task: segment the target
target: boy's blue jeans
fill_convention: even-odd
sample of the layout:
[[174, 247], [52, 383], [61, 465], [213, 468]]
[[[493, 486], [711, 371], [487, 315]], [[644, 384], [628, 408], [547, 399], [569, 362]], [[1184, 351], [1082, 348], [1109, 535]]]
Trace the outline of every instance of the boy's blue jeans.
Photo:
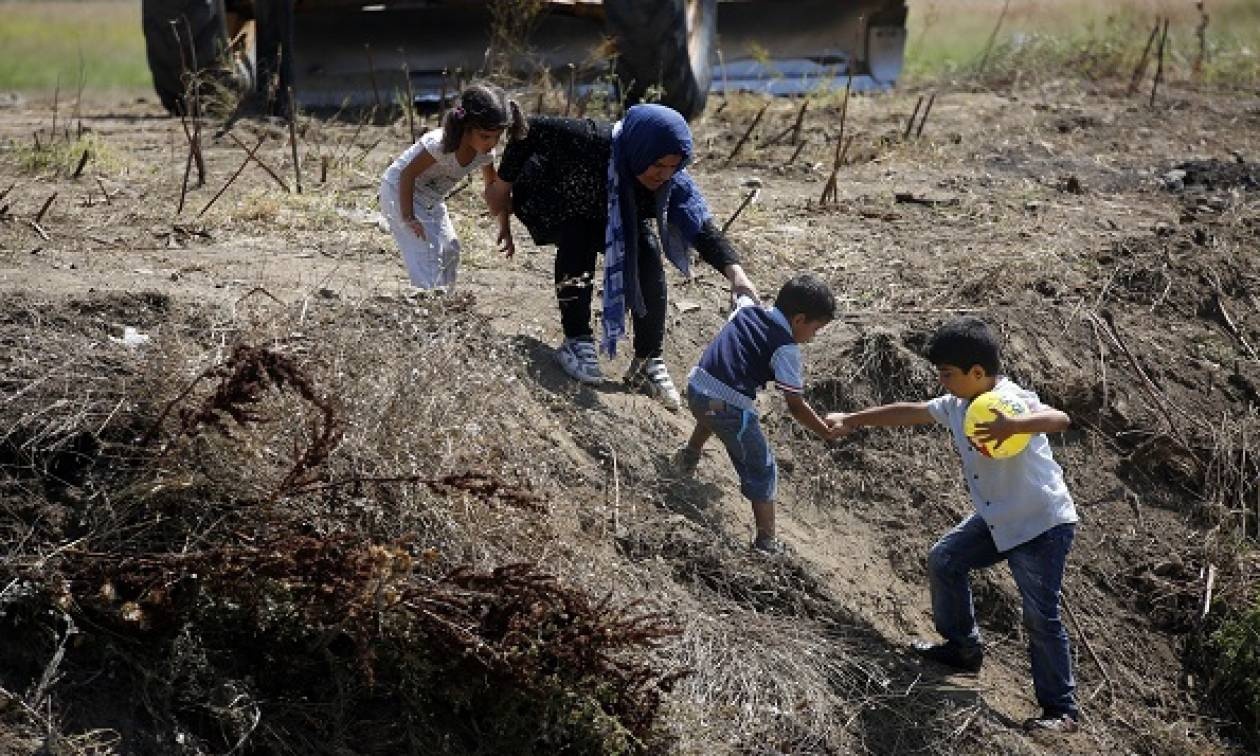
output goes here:
[[1028, 633], [1033, 682], [1037, 701], [1047, 713], [1078, 716], [1069, 642], [1059, 611], [1059, 602], [1066, 561], [1074, 537], [1075, 523], [1061, 524], [1006, 552], [998, 552], [984, 519], [974, 513], [933, 545], [927, 559], [933, 612], [936, 628], [945, 639], [966, 648], [980, 646], [981, 636], [975, 617], [968, 572], [1006, 560], [1021, 594], [1023, 622]]

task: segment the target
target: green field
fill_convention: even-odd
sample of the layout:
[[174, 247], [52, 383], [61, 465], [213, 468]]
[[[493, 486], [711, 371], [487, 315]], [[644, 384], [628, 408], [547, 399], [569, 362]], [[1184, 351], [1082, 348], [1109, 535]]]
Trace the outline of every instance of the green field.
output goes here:
[[[907, 0], [910, 9], [906, 66], [909, 76], [927, 78], [973, 67], [984, 53], [989, 38], [1002, 18], [993, 49], [1000, 54], [1037, 49], [1042, 55], [1025, 55], [1025, 64], [1076, 64], [1079, 74], [1081, 58], [1135, 58], [1141, 54], [1157, 15], [1170, 18], [1168, 53], [1173, 61], [1184, 66], [1198, 56], [1199, 44], [1195, 31], [1201, 19], [1191, 0], [1111, 0], [1101, 3], [1089, 0], [1012, 0], [1003, 17], [1004, 0]], [[1260, 66], [1260, 4], [1252, 0], [1205, 0], [1207, 15], [1205, 77], [1237, 82], [1255, 81]]]
[[[0, 0], [0, 89], [51, 94], [60, 80], [62, 92], [75, 90], [82, 69], [87, 90], [148, 90], [151, 83], [145, 60], [139, 0]], [[1105, 4], [1083, 0], [1013, 0], [997, 37], [997, 48], [1010, 50], [1034, 41], [1052, 40], [1060, 50], [1082, 50], [1105, 45], [1140, 51], [1157, 12], [1172, 17], [1172, 53], [1184, 61], [1195, 55], [1198, 45], [1193, 32], [1199, 18], [1190, 0], [1117, 0]], [[1003, 6], [1003, 0], [911, 0], [906, 70], [911, 76], [927, 78], [972, 66], [982, 53]], [[1260, 4], [1252, 0], [1208, 0], [1209, 73], [1228, 79], [1252, 80], [1260, 66]]]
[[0, 89], [52, 94], [59, 81], [63, 93], [77, 89], [81, 69], [86, 90], [146, 90], [152, 85], [145, 58], [139, 0], [43, 0], [36, 2], [0, 0]]

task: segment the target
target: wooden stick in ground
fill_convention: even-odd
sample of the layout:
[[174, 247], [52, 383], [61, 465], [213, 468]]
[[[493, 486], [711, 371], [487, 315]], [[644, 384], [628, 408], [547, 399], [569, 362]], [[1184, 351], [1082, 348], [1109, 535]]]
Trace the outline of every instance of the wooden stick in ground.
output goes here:
[[1161, 24], [1161, 20], [1157, 17], [1156, 21], [1151, 31], [1144, 49], [1138, 63], [1135, 67], [1126, 93], [1128, 97], [1135, 94], [1141, 79], [1146, 69], [1151, 51], [1158, 36]]
[[205, 166], [202, 151], [200, 118], [202, 114], [202, 107], [200, 97], [200, 78], [194, 43], [194, 37], [190, 21], [187, 15], [182, 16], [189, 42], [189, 55], [193, 73], [190, 80], [193, 100], [192, 116], [193, 124], [193, 139], [196, 145], [196, 151], [198, 170], [198, 187], [204, 186], [205, 180]]
[[[253, 161], [260, 167], [287, 193], [292, 193], [293, 189], [266, 163], [259, 156], [253, 155]], [[228, 132], [228, 137], [248, 155], [250, 152], [249, 147], [232, 132]]]
[[201, 210], [196, 217], [202, 217], [210, 208], [226, 191], [239, 176], [253, 159], [256, 152], [266, 140], [266, 133], [260, 135], [258, 143], [250, 150], [245, 159], [224, 185]]
[[78, 179], [81, 175], [90, 157], [90, 150], [85, 149], [72, 175], [72, 179]]
[[838, 195], [837, 177], [839, 168], [848, 149], [848, 144], [845, 139], [845, 132], [847, 120], [847, 110], [851, 93], [852, 75], [849, 75], [846, 85], [840, 116], [840, 130], [837, 138], [835, 155], [833, 159], [833, 168], [820, 196], [819, 205], [824, 205], [837, 199]]
[[790, 143], [794, 145], [798, 143], [802, 126], [803, 119], [809, 103], [808, 99], [805, 99], [797, 112], [797, 116], [793, 123], [771, 138], [762, 142], [763, 146], [772, 146], [777, 144], [790, 134], [792, 135]]
[[977, 75], [983, 74], [985, 68], [996, 39], [1009, 7], [1010, 0], [1005, 0], [1003, 7], [988, 40], [981, 60], [977, 68]]
[[1202, 623], [1206, 618], [1210, 611], [1217, 571], [1217, 567], [1213, 564], [1209, 563], [1206, 574], [1205, 586], [1199, 619]]
[[1200, 0], [1194, 4], [1201, 19], [1196, 27], [1195, 33], [1198, 43], [1198, 49], [1196, 57], [1192, 65], [1192, 73], [1196, 80], [1200, 78], [1202, 74], [1202, 67], [1207, 57], [1206, 36], [1206, 32], [1209, 22], [1209, 16], [1205, 9], [1204, 2]]
[[55, 142], [59, 101], [60, 79], [60, 73], [57, 73], [56, 82], [52, 107], [52, 121], [51, 128], [50, 143]]
[[[101, 189], [104, 196], [106, 205], [112, 205], [111, 195], [105, 186], [101, 178], [97, 175], [96, 181]], [[1, 195], [0, 199], [2, 199]]]
[[1151, 92], [1149, 106], [1154, 108], [1158, 88], [1163, 78], [1164, 62], [1164, 58], [1169, 29], [1169, 19], [1165, 18], [1163, 22], [1163, 26], [1158, 47], [1157, 65]]
[[381, 103], [373, 56], [370, 44], [364, 44], [365, 49], [374, 99], [374, 106], [379, 110]]
[[903, 136], [903, 140], [908, 140], [911, 132], [915, 124], [915, 121], [924, 101], [924, 96], [920, 95], [917, 100], [916, 104], [908, 121], [904, 130]]
[[567, 97], [565, 106], [564, 117], [569, 117], [571, 108], [574, 102], [575, 84], [575, 74], [576, 68], [573, 63], [568, 63], [567, 66], [569, 76]]
[[820, 206], [838, 200], [838, 171], [848, 153], [849, 149], [853, 140], [853, 136], [849, 136], [845, 141], [842, 147], [838, 145], [838, 149], [835, 162], [831, 173], [824, 187], [820, 200]]
[[297, 112], [293, 90], [290, 85], [287, 91], [289, 107], [289, 115], [288, 122], [290, 137], [290, 142], [293, 165], [295, 174], [296, 192], [302, 194], [301, 172], [300, 161], [298, 151], [296, 129], [295, 123], [296, 123]]
[[915, 134], [916, 139], [920, 138], [933, 106], [935, 97], [935, 91], [929, 97], [927, 103]]
[[756, 128], [770, 104], [768, 100], [758, 112], [750, 125], [736, 144], [726, 160], [727, 165], [734, 159]]
[[57, 192], [53, 192], [43, 204], [34, 219], [34, 224], [39, 224], [50, 207], [53, 203], [57, 196]]
[[1106, 668], [1097, 654], [1071, 608], [1068, 602], [1066, 594], [1060, 596], [1060, 602], [1064, 610], [1075, 629], [1084, 646], [1105, 680], [1107, 684], [1110, 698], [1114, 701], [1114, 684]]
[[748, 193], [729, 219], [725, 222], [721, 228], [721, 232], [725, 234], [746, 207], [756, 198], [760, 191], [760, 188], [753, 188]]
[[190, 138], [189, 142], [185, 165], [181, 183], [181, 189], [177, 208], [176, 215], [181, 214], [185, 204], [188, 183], [190, 174], [193, 163], [195, 149]]
[[833, 166], [838, 167], [840, 159], [840, 154], [841, 146], [844, 141], [845, 132], [847, 120], [847, 111], [851, 94], [852, 80], [851, 73], [847, 78], [845, 90], [840, 116], [840, 129], [837, 141], [837, 151], [836, 156], [833, 162]]
[[797, 146], [785, 165], [789, 165], [793, 164], [803, 150], [806, 144], [806, 143], [803, 139]]
[[414, 119], [415, 103], [414, 91], [409, 72], [409, 65], [404, 61], [402, 65], [407, 89], [407, 112], [410, 138], [413, 144], [417, 140], [417, 136]]

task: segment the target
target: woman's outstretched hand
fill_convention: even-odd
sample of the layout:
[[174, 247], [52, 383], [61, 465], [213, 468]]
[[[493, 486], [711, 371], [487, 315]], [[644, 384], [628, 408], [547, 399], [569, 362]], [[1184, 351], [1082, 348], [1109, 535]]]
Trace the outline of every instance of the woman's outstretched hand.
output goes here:
[[739, 264], [729, 264], [722, 270], [730, 283], [732, 298], [735, 299], [742, 295], [750, 297], [759, 304], [761, 300], [755, 286]]
[[484, 191], [484, 197], [491, 215], [500, 216], [511, 212], [511, 200], [512, 184], [500, 179], [488, 184]]

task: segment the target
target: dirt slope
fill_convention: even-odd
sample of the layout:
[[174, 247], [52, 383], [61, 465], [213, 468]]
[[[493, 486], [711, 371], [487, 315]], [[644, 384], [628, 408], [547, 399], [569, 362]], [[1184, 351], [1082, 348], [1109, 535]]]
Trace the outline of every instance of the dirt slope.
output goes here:
[[[1234, 730], [1217, 724], [1185, 659], [1185, 640], [1196, 624], [1209, 562], [1219, 571], [1218, 592], [1248, 584], [1260, 570], [1254, 553], [1231, 547], [1236, 533], [1256, 534], [1257, 513], [1239, 500], [1256, 492], [1248, 439], [1260, 399], [1260, 272], [1255, 255], [1260, 227], [1260, 99], [1174, 91], [1158, 109], [1065, 84], [1011, 95], [941, 92], [920, 140], [899, 139], [917, 93], [854, 99], [844, 128], [856, 138], [833, 205], [818, 206], [839, 124], [838, 97], [810, 108], [804, 150], [752, 141], [726, 160], [760, 103], [733, 100], [697, 126], [698, 178], [720, 219], [732, 214], [754, 176], [763, 188], [730, 232], [766, 296], [795, 269], [824, 274], [841, 297], [843, 314], [806, 352], [812, 402], [827, 410], [934, 395], [932, 372], [913, 352], [933, 326], [954, 312], [977, 312], [994, 321], [1006, 339], [1009, 372], [1073, 416], [1074, 428], [1053, 443], [1083, 517], [1065, 589], [1086, 726], [1072, 740], [1029, 739], [1017, 727], [1034, 709], [1015, 588], [1004, 568], [978, 575], [974, 588], [993, 660], [976, 679], [945, 677], [901, 652], [907, 638], [931, 633], [923, 558], [934, 539], [964, 515], [968, 506], [948, 441], [940, 431], [872, 431], [826, 447], [803, 435], [773, 400], [764, 402], [766, 424], [782, 463], [781, 535], [791, 548], [783, 559], [764, 560], [747, 552], [751, 516], [724, 457], [710, 448], [695, 481], [673, 480], [666, 460], [688, 432], [688, 420], [619, 387], [577, 388], [560, 375], [547, 350], [559, 337], [550, 290], [551, 259], [518, 229], [518, 258], [497, 260], [474, 187], [451, 202], [467, 251], [461, 277], [473, 320], [492, 346], [472, 348], [466, 371], [496, 364], [504, 371], [494, 434], [479, 442], [534, 482], [551, 503], [535, 543], [514, 548], [588, 585], [672, 610], [686, 630], [665, 658], [697, 669], [667, 701], [668, 722], [681, 752], [1212, 753], [1239, 749]], [[201, 218], [195, 217], [240, 165], [245, 152], [207, 130], [208, 184], [189, 191], [183, 216], [175, 216], [184, 168], [183, 133], [150, 104], [126, 104], [82, 118], [94, 156], [81, 179], [70, 178], [78, 152], [64, 156], [62, 171], [31, 167], [32, 132], [49, 127], [49, 110], [37, 103], [0, 112], [0, 189], [16, 184], [0, 204], [0, 287], [12, 309], [49, 308], [156, 292], [181, 310], [217, 312], [228, 324], [252, 307], [313, 316], [308, 337], [335, 343], [340, 321], [362, 324], [376, 306], [441, 319], [444, 305], [408, 294], [400, 260], [372, 218], [376, 176], [406, 141], [406, 126], [305, 123], [302, 195], [288, 195], [254, 165]], [[680, 380], [722, 321], [727, 299], [719, 277], [706, 269], [690, 281], [674, 280], [666, 359]], [[234, 130], [248, 143], [270, 136], [258, 155], [288, 181], [291, 170], [280, 124], [243, 123]], [[144, 306], [102, 308], [94, 323], [117, 337], [128, 324], [159, 335], [164, 315]], [[776, 101], [757, 138], [790, 124], [795, 105]], [[58, 195], [37, 226], [29, 223], [52, 192]], [[425, 361], [402, 340], [397, 359]]]

